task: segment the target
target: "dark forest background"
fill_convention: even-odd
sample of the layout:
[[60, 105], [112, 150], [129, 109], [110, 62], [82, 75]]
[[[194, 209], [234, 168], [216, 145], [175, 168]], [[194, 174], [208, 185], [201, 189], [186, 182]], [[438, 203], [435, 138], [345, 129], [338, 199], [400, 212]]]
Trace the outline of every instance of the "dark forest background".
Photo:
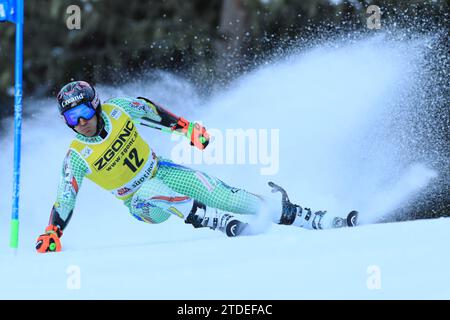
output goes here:
[[[444, 14], [448, 14], [448, 1], [416, 0], [390, 0], [380, 1], [358, 0], [344, 1], [332, 0], [173, 0], [130, 0], [126, 1], [112, 0], [45, 0], [33, 1], [25, 0], [24, 65], [24, 91], [27, 96], [53, 94], [60, 84], [74, 78], [83, 78], [89, 81], [107, 83], [127, 80], [118, 78], [117, 74], [129, 74], [153, 68], [160, 68], [207, 81], [226, 80], [253, 67], [258, 61], [311, 34], [316, 26], [323, 25], [330, 29], [337, 27], [336, 32], [343, 29], [366, 29], [366, 8], [371, 4], [379, 5], [382, 9], [383, 18], [408, 14], [412, 16], [435, 16], [435, 19], [445, 21]], [[0, 100], [13, 95], [14, 25], [4, 22], [0, 28]], [[77, 5], [81, 10], [81, 29], [69, 30], [66, 23], [70, 16], [66, 11], [70, 5]], [[10, 113], [12, 108], [1, 108], [1, 113]]]
[[[62, 84], [74, 79], [84, 79], [93, 83], [116, 84], [129, 81], [129, 76], [153, 69], [162, 69], [187, 77], [207, 91], [214, 83], [224, 83], [236, 76], [250, 70], [269, 57], [279, 54], [294, 44], [306, 39], [323, 37], [348, 30], [366, 32], [367, 6], [374, 4], [381, 7], [384, 21], [395, 20], [398, 25], [414, 22], [417, 31], [429, 32], [432, 26], [444, 26], [449, 20], [449, 2], [444, 0], [345, 0], [184, 0], [126, 0], [25, 0], [24, 63], [24, 96], [28, 98], [54, 95]], [[0, 27], [0, 119], [13, 114], [14, 58], [14, 25], [4, 22]], [[397, 219], [444, 216], [450, 214], [449, 188], [445, 187], [432, 198], [428, 198], [413, 208], [408, 208], [408, 214], [400, 212]], [[66, 24], [70, 15], [66, 11], [70, 5], [77, 5], [81, 10], [81, 29], [69, 30]], [[445, 135], [448, 140], [449, 99], [437, 107], [440, 115], [446, 119]], [[427, 16], [422, 23], [419, 18]], [[450, 178], [448, 172], [443, 179]]]

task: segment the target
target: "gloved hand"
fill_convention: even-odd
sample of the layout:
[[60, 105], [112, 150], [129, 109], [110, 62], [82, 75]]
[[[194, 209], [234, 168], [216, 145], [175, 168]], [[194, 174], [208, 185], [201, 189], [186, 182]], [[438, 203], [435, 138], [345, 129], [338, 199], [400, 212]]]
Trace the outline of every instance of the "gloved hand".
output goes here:
[[172, 130], [176, 130], [180, 131], [185, 134], [188, 139], [190, 139], [190, 143], [194, 146], [201, 150], [205, 148], [209, 144], [210, 138], [209, 134], [204, 127], [197, 123], [192, 123], [185, 119], [180, 117], [176, 125], [172, 127]]
[[61, 251], [62, 247], [61, 245], [60, 238], [63, 234], [59, 227], [52, 225], [50, 225], [45, 229], [45, 233], [39, 236], [37, 240], [36, 247], [37, 252], [41, 253], [52, 252], [57, 252]]

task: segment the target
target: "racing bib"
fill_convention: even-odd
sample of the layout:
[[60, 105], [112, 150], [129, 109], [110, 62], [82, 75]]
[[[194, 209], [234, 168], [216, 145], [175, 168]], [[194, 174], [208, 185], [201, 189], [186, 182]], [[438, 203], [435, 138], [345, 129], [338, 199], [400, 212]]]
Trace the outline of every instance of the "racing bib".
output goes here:
[[90, 170], [86, 177], [101, 187], [111, 192], [118, 198], [123, 200], [131, 196], [142, 184], [145, 180], [154, 175], [156, 169], [157, 159], [147, 143], [140, 136], [132, 119], [125, 111], [116, 105], [108, 104], [102, 104], [103, 113], [108, 119], [111, 124], [107, 137], [100, 142], [89, 143], [74, 139], [71, 144], [70, 148], [78, 152], [87, 164]]

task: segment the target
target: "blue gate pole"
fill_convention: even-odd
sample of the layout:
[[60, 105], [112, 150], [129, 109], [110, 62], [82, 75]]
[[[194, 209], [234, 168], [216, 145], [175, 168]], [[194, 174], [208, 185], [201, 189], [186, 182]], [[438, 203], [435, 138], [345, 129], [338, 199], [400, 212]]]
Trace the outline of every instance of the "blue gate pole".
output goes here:
[[18, 248], [19, 236], [19, 207], [20, 173], [21, 149], [21, 138], [22, 116], [22, 83], [23, 61], [23, 33], [24, 11], [24, 0], [16, 0], [15, 14], [16, 16], [16, 38], [15, 43], [16, 47], [15, 54], [15, 92], [14, 121], [14, 156], [13, 187], [13, 196], [12, 213], [11, 228], [10, 247], [16, 249]]

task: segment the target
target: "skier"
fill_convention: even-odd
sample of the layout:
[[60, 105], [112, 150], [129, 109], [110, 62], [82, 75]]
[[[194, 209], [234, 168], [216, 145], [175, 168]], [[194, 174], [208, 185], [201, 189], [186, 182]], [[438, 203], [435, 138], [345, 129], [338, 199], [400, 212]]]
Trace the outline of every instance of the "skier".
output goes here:
[[[52, 207], [49, 223], [44, 233], [37, 238], [36, 250], [40, 253], [62, 251], [60, 239], [72, 216], [76, 199], [84, 177], [89, 179], [101, 187], [111, 192], [127, 206], [132, 216], [141, 221], [155, 224], [163, 222], [172, 215], [176, 215], [196, 228], [205, 227], [222, 231], [231, 237], [243, 233], [247, 225], [239, 220], [235, 214], [256, 215], [265, 204], [265, 199], [246, 190], [230, 187], [219, 179], [202, 172], [194, 170], [157, 156], [148, 144], [139, 134], [136, 127], [138, 123], [162, 130], [182, 134], [190, 141], [191, 145], [203, 150], [208, 144], [210, 140], [209, 134], [203, 126], [175, 115], [157, 104], [144, 97], [132, 98], [110, 98], [102, 104], [94, 87], [83, 81], [75, 81], [65, 85], [57, 95], [59, 111], [68, 126], [77, 133], [69, 148], [64, 160], [56, 201]], [[284, 189], [270, 182], [273, 192], [278, 191], [282, 192], [282, 204], [274, 222], [279, 224], [294, 225], [310, 229], [321, 229], [348, 226], [356, 225], [357, 211], [352, 211], [346, 218], [332, 217], [324, 211], [315, 212], [291, 203]]]

